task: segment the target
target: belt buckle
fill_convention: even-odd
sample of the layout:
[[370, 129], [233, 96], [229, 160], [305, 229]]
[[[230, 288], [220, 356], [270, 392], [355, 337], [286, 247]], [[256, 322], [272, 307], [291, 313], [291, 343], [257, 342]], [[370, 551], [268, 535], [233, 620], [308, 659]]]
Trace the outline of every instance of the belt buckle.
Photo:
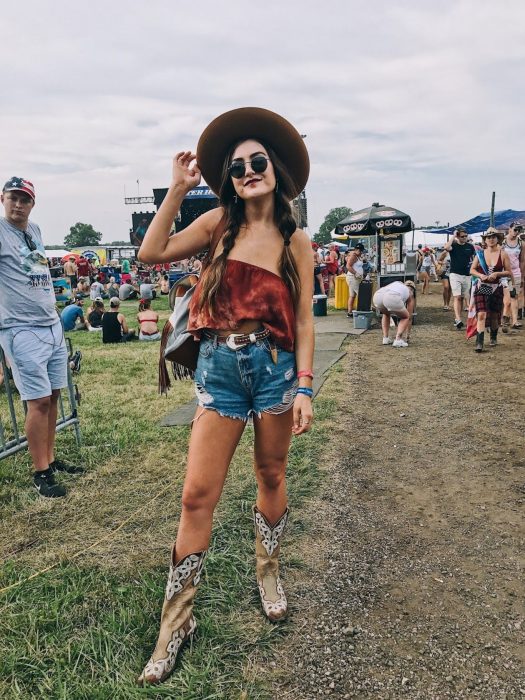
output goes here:
[[239, 345], [236, 344], [235, 340], [238, 335], [243, 335], [241, 334], [231, 334], [227, 336], [226, 340], [226, 344], [229, 349], [233, 350], [237, 350], [245, 346], [245, 344]]

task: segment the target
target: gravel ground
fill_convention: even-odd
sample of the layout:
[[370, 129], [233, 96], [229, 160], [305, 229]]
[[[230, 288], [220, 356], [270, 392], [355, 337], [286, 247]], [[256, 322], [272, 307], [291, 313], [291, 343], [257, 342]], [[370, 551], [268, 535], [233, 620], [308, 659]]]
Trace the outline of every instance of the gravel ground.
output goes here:
[[473, 342], [452, 328], [452, 314], [441, 310], [437, 284], [432, 294], [419, 302], [419, 319], [409, 349], [382, 347], [379, 329], [350, 340], [348, 354], [322, 391], [338, 395], [339, 412], [324, 459], [325, 479], [320, 493], [299, 516], [306, 521], [309, 535], [301, 540], [305, 571], [285, 578], [291, 610], [283, 645], [271, 663], [275, 700], [311, 700], [318, 697], [343, 698], [405, 698], [430, 700], [468, 698], [492, 700], [525, 698], [523, 578], [525, 475], [524, 408], [525, 330], [501, 338], [499, 347], [478, 356], [473, 351]]

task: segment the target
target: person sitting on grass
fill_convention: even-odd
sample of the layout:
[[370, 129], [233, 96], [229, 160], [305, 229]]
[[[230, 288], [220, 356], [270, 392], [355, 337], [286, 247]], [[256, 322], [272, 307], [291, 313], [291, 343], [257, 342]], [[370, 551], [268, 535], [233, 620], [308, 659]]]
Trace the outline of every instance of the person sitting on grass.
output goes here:
[[151, 277], [146, 277], [143, 283], [140, 284], [140, 298], [143, 300], [149, 299], [150, 300], [156, 298], [156, 284], [152, 282]]
[[138, 289], [130, 282], [126, 282], [120, 285], [118, 294], [118, 298], [122, 301], [133, 299], [137, 299], [139, 295]]
[[110, 301], [110, 310], [103, 314], [102, 321], [103, 343], [116, 343], [125, 342], [136, 339], [135, 330], [129, 329], [124, 315], [120, 311], [120, 300], [114, 297]]
[[163, 295], [169, 295], [170, 287], [169, 275], [168, 274], [164, 274], [160, 282], [160, 294]]
[[104, 302], [102, 298], [98, 297], [98, 298], [94, 300], [93, 304], [88, 310], [87, 316], [90, 326], [89, 331], [102, 331], [102, 318], [105, 312]]
[[108, 284], [106, 290], [107, 297], [110, 299], [114, 297], [119, 297], [119, 292], [120, 286], [117, 284], [114, 276], [111, 276]]
[[88, 297], [90, 293], [90, 285], [88, 280], [83, 277], [78, 278], [77, 291], [77, 296], [80, 295], [84, 297]]
[[139, 305], [139, 312], [137, 315], [137, 320], [139, 324], [139, 341], [153, 341], [160, 340], [161, 336], [158, 327], [159, 314], [151, 309], [151, 300], [147, 299], [141, 299]]
[[80, 295], [76, 295], [74, 302], [64, 308], [61, 313], [61, 317], [63, 325], [65, 331], [85, 330], [89, 329], [89, 322], [85, 319], [82, 307], [83, 305], [83, 297]]

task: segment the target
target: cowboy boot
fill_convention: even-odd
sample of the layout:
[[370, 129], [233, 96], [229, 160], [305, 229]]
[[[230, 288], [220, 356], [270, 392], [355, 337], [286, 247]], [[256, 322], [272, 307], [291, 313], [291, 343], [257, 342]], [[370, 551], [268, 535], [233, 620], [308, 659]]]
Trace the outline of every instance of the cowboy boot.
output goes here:
[[510, 317], [508, 316], [503, 316], [502, 319], [502, 332], [506, 334], [509, 332], [510, 322]]
[[263, 611], [271, 621], [276, 621], [284, 617], [287, 612], [287, 600], [280, 580], [278, 559], [280, 548], [280, 539], [287, 523], [289, 512], [288, 508], [273, 526], [269, 524], [265, 516], [254, 505], [253, 509], [256, 541], [256, 573]]
[[497, 343], [498, 329], [491, 329], [490, 332], [490, 340], [489, 344], [492, 348], [493, 347], [497, 346]]
[[139, 685], [157, 684], [164, 681], [172, 672], [179, 652], [184, 643], [188, 641], [196, 628], [196, 622], [192, 613], [196, 589], [201, 577], [206, 551], [189, 554], [177, 563], [173, 564], [175, 557], [175, 546], [172, 552], [172, 556], [161, 616], [160, 629], [156, 647], [150, 659], [137, 680]]
[[475, 348], [475, 352], [479, 353], [483, 352], [484, 342], [484, 332], [478, 332], [477, 334], [477, 338]]

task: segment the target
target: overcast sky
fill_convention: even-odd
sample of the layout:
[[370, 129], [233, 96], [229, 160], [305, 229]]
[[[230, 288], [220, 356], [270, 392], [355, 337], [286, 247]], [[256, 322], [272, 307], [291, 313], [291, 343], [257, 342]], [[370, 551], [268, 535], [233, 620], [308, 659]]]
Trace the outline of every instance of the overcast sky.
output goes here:
[[344, 205], [357, 210], [377, 201], [409, 212], [417, 225], [456, 223], [489, 209], [492, 190], [497, 192], [496, 208], [525, 209], [524, 171], [525, 157], [525, 2], [521, 0], [395, 0], [263, 0], [256, 3], [233, 0], [165, 0], [133, 1], [25, 0], [24, 4], [4, 3], [0, 14], [1, 42], [0, 177], [3, 183], [14, 174], [34, 181], [38, 201], [31, 218], [41, 226], [47, 244], [59, 244], [76, 221], [93, 224], [106, 241], [128, 238], [133, 208], [124, 206], [124, 197], [137, 195], [151, 195], [152, 188], [169, 185], [172, 155], [178, 150], [193, 149], [203, 128], [219, 113], [238, 106], [262, 106], [283, 114], [305, 135], [311, 159], [311, 172], [307, 190], [310, 233], [315, 233], [331, 208]]

